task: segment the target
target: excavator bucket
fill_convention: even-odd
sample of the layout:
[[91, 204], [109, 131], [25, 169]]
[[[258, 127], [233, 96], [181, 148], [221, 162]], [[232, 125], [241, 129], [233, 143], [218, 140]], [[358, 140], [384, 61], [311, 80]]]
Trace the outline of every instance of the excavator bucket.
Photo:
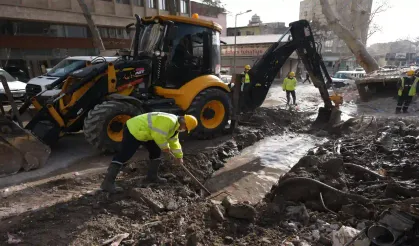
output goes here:
[[36, 169], [44, 165], [49, 157], [51, 151], [50, 147], [41, 142], [37, 137], [32, 134], [4, 116], [0, 115], [0, 177], [16, 173], [22, 170], [28, 171], [34, 169]]

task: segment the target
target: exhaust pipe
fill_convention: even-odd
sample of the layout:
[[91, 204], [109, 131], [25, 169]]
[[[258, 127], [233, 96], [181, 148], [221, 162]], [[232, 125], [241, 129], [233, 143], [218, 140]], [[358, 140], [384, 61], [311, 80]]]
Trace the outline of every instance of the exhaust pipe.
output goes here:
[[387, 210], [382, 213], [381, 218], [378, 223], [368, 228], [367, 232], [367, 236], [375, 245], [382, 246], [387, 246], [402, 245], [403, 241], [403, 235], [408, 232], [412, 229], [415, 223], [415, 218], [406, 213], [400, 211], [392, 210]]

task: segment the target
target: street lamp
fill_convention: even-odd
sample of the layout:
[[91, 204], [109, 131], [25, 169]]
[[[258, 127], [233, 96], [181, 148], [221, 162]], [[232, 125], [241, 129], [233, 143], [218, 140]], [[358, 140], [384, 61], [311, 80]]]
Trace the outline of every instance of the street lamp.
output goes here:
[[248, 11], [241, 12], [236, 14], [235, 16], [234, 39], [234, 44], [233, 48], [234, 52], [233, 61], [233, 74], [236, 74], [236, 45], [237, 29], [237, 16], [240, 15], [251, 12], [253, 10], [246, 10]]

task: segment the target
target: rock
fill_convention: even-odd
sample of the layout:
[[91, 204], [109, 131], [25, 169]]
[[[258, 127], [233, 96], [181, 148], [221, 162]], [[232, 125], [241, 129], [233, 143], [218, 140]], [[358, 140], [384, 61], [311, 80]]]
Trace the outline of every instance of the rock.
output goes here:
[[381, 149], [382, 150], [386, 152], [391, 152], [393, 144], [393, 140], [390, 133], [386, 132], [382, 132], [380, 136], [376, 139], [376, 143]]
[[416, 142], [416, 138], [413, 136], [410, 135], [405, 137], [404, 136], [403, 141], [406, 143], [415, 144]]
[[329, 227], [333, 230], [338, 230], [340, 227], [340, 225], [336, 224], [331, 224]]
[[366, 227], [366, 223], [365, 222], [361, 222], [357, 224], [357, 228], [355, 229], [361, 230], [365, 228]]
[[173, 200], [171, 200], [167, 203], [166, 208], [167, 210], [172, 211], [177, 210], [178, 208], [178, 204]]
[[316, 241], [320, 239], [320, 231], [318, 230], [313, 230], [312, 233], [313, 240], [314, 238]]
[[224, 238], [224, 242], [227, 244], [232, 244], [234, 241], [235, 240], [231, 237], [229, 236], [227, 236]]
[[325, 137], [329, 135], [329, 133], [327, 131], [323, 130], [318, 130], [317, 132], [316, 130], [315, 136], [320, 137]]
[[141, 202], [144, 201], [147, 203], [147, 204], [152, 210], [156, 212], [160, 212], [164, 210], [164, 205], [160, 202], [154, 199], [152, 195], [153, 193], [153, 191], [149, 188], [133, 188], [129, 193], [130, 196], [134, 199]]
[[409, 126], [406, 132], [407, 135], [410, 135], [415, 137], [419, 136], [419, 129], [414, 126], [413, 128], [409, 128], [411, 127]]
[[252, 221], [255, 219], [257, 213], [255, 208], [248, 204], [240, 203], [238, 204], [232, 204], [227, 210], [227, 212], [228, 216], [239, 219], [243, 219], [247, 220]]
[[303, 204], [299, 206], [290, 206], [286, 208], [286, 218], [290, 219], [291, 220], [299, 222], [305, 225], [307, 225], [309, 221], [310, 217], [304, 204]]
[[343, 226], [337, 231], [333, 231], [332, 234], [332, 238], [333, 246], [343, 246], [347, 243], [359, 233], [359, 231], [351, 227]]
[[176, 179], [176, 176], [172, 173], [164, 173], [166, 174], [162, 174], [161, 177], [168, 179], [166, 180], [171, 180]]
[[264, 237], [261, 239], [261, 242], [269, 245], [272, 245], [272, 243], [268, 238]]
[[283, 246], [293, 246], [295, 245], [291, 242], [284, 242]]
[[227, 196], [222, 200], [222, 205], [227, 209], [229, 209], [231, 205], [238, 203], [232, 198], [233, 197]]
[[332, 246], [332, 240], [322, 235], [321, 235], [319, 240], [318, 241], [319, 243], [325, 246]]
[[364, 206], [360, 204], [350, 204], [342, 206], [341, 211], [345, 213], [353, 216], [359, 219], [369, 219], [370, 217], [370, 211]]
[[225, 219], [223, 214], [219, 206], [220, 205], [214, 204], [213, 204], [210, 209], [210, 214], [213, 219], [219, 222], [223, 222]]

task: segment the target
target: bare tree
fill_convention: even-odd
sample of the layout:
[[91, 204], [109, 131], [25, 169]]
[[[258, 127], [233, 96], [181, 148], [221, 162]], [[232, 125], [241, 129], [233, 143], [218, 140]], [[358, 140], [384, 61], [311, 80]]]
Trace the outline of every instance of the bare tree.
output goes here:
[[93, 41], [95, 48], [99, 49], [101, 55], [105, 50], [105, 48], [99, 31], [94, 22], [91, 14], [84, 0], [78, 0], [78, 2], [81, 8], [84, 15], [89, 28], [92, 34], [93, 40]]
[[[322, 8], [322, 12], [326, 19], [329, 27], [336, 35], [346, 43], [348, 47], [355, 56], [357, 62], [364, 68], [366, 72], [371, 72], [379, 69], [379, 66], [377, 62], [368, 52], [365, 45], [362, 41], [362, 32], [358, 30], [359, 24], [354, 25], [358, 28], [352, 30], [340, 22], [342, 21], [338, 18], [330, 5], [328, 0], [319, 0]], [[358, 8], [358, 13], [355, 15], [360, 19], [364, 11]], [[360, 3], [358, 2], [362, 0], [354, 0], [353, 2]], [[356, 9], [351, 7], [351, 11]]]

